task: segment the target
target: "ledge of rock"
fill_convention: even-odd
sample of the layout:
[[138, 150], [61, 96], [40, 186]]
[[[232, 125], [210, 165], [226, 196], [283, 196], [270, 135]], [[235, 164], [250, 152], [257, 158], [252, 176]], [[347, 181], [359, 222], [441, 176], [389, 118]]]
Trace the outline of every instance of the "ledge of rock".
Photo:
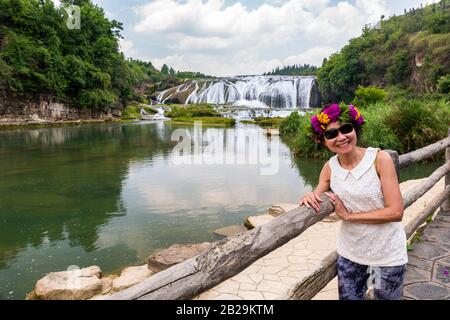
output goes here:
[[87, 268], [67, 271], [55, 272], [51, 272], [37, 282], [35, 289], [25, 298], [28, 300], [81, 300], [88, 299], [103, 292], [103, 285], [101, 279], [102, 272], [98, 266], [92, 266]]
[[241, 225], [234, 225], [232, 226], [224, 227], [216, 230], [212, 233], [215, 235], [221, 238], [225, 237], [232, 236], [239, 234], [239, 233], [247, 231], [247, 230], [248, 229]]
[[157, 272], [161, 271], [179, 263], [194, 257], [210, 246], [211, 243], [207, 242], [197, 244], [190, 244], [186, 245], [176, 244], [155, 253], [148, 258], [148, 269]]
[[268, 210], [268, 213], [273, 216], [276, 217], [281, 215], [294, 209], [299, 207], [299, 204], [291, 203], [282, 203], [278, 204], [275, 204], [271, 206]]
[[112, 291], [115, 292], [123, 290], [141, 282], [145, 280], [149, 277], [155, 273], [151, 270], [149, 270], [146, 264], [141, 266], [134, 266], [128, 267], [122, 270], [120, 276], [113, 279], [112, 284]]
[[254, 228], [268, 223], [277, 218], [269, 214], [262, 214], [264, 215], [255, 216], [251, 216], [247, 218], [244, 222], [244, 224], [248, 229], [252, 229]]

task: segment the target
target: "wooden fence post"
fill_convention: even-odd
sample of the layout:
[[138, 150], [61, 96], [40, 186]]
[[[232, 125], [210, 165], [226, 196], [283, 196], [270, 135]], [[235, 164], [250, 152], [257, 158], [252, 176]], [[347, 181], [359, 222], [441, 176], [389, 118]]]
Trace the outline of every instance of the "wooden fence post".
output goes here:
[[[450, 198], [446, 199], [441, 206], [441, 212], [446, 212], [449, 216], [450, 214]], [[450, 147], [447, 147], [445, 153], [445, 159], [446, 163], [449, 163], [450, 161]], [[449, 187], [450, 185], [450, 172], [448, 172], [445, 177], [445, 188]], [[448, 135], [450, 138], [450, 127], [448, 130]]]

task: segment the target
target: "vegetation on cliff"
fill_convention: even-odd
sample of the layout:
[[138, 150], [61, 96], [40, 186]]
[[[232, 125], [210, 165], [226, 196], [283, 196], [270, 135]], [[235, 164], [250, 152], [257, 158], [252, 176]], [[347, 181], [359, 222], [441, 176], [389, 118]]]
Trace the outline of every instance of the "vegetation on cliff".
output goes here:
[[[0, 0], [0, 90], [5, 97], [36, 100], [42, 98], [56, 100], [75, 107], [99, 109], [107, 109], [128, 101], [136, 100], [145, 103], [146, 96], [156, 91], [177, 85], [186, 78], [204, 76], [198, 73], [184, 72], [178, 73], [167, 66], [160, 72], [151, 63], [132, 59], [127, 60], [119, 49], [122, 27], [120, 22], [107, 19], [103, 9], [88, 0], [61, 0], [62, 6], [56, 7], [52, 0]], [[65, 8], [69, 5], [79, 5], [81, 21], [80, 28], [69, 28], [66, 24], [69, 18]]]
[[264, 73], [264, 75], [284, 75], [299, 76], [314, 75], [317, 73], [318, 67], [312, 65], [306, 64], [302, 65], [298, 64], [299, 65], [285, 66], [281, 68], [278, 67], [270, 72]]
[[441, 80], [444, 92], [449, 87], [444, 84], [450, 72], [450, 6], [441, 0], [441, 3], [411, 10], [400, 16], [394, 16], [386, 20], [382, 20], [378, 26], [364, 28], [361, 36], [353, 39], [338, 53], [331, 55], [317, 72], [319, 88], [325, 102], [345, 101], [350, 102], [353, 98], [355, 92], [359, 85], [365, 86], [372, 85], [381, 87], [396, 86], [405, 89], [412, 89], [420, 93], [437, 92]]

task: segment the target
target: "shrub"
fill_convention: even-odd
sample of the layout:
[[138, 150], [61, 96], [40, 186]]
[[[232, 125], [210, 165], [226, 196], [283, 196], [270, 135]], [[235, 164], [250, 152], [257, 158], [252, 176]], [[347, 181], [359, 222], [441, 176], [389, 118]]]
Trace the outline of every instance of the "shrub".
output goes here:
[[285, 135], [292, 135], [296, 134], [299, 130], [301, 125], [301, 117], [297, 111], [294, 111], [280, 123], [280, 134]]
[[445, 94], [449, 94], [450, 92], [450, 75], [445, 75], [447, 76], [442, 76], [439, 80], [437, 86], [439, 92]]
[[434, 102], [430, 104], [414, 99], [406, 100], [397, 101], [386, 117], [386, 122], [394, 134], [401, 139], [402, 147], [399, 153], [406, 153], [418, 149], [435, 142], [443, 138], [447, 135], [448, 121], [450, 114], [449, 106], [445, 102], [439, 103]]
[[387, 104], [381, 103], [377, 103], [364, 110], [363, 115], [366, 121], [362, 128], [360, 136], [360, 142], [357, 144], [363, 147], [376, 147], [383, 149], [400, 150], [402, 145], [398, 137], [394, 133], [385, 120], [387, 114], [391, 111], [391, 107]]
[[382, 89], [378, 88], [374, 86], [362, 87], [364, 86], [358, 86], [357, 91], [356, 89], [355, 97], [353, 101], [353, 104], [359, 107], [366, 107], [371, 104], [384, 101], [386, 97], [386, 92]]

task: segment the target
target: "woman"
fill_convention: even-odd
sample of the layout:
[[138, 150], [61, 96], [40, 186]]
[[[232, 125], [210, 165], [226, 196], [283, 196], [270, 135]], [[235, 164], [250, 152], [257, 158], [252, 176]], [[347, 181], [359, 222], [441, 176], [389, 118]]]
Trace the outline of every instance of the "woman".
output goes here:
[[312, 117], [311, 122], [316, 142], [320, 143], [336, 154], [324, 165], [319, 178], [319, 182], [314, 192], [306, 193], [299, 202], [309, 208], [313, 208], [318, 212], [322, 201], [319, 196], [325, 192], [334, 206], [336, 214], [342, 219], [337, 241], [338, 258], [337, 263], [339, 295], [340, 300], [363, 300], [368, 287], [372, 287], [375, 299], [399, 300], [401, 296], [407, 260], [406, 237], [401, 223], [404, 207], [394, 164], [388, 153], [377, 148], [363, 148], [357, 146], [359, 132], [365, 120], [356, 107], [335, 104], [323, 109], [319, 114]]

